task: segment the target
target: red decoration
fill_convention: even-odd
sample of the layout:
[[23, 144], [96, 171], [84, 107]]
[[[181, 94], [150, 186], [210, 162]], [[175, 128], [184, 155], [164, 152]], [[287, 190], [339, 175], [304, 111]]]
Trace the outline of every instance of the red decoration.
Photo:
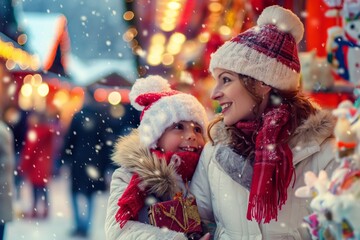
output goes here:
[[321, 106], [324, 108], [331, 109], [336, 109], [340, 102], [341, 102], [345, 100], [355, 101], [354, 97], [352, 93], [345, 93], [332, 92], [334, 93], [328, 92], [318, 92], [316, 93], [310, 93], [310, 95], [314, 100], [316, 102]]
[[326, 17], [325, 14], [330, 8], [324, 2], [324, 0], [315, 0], [311, 1], [306, 1], [306, 10], [307, 16], [305, 22], [305, 29], [306, 49], [309, 51], [313, 49], [317, 49], [317, 56], [322, 57], [326, 57], [326, 51], [325, 47], [327, 39], [327, 31], [329, 27], [335, 26], [340, 24], [341, 19], [336, 17], [332, 18]]

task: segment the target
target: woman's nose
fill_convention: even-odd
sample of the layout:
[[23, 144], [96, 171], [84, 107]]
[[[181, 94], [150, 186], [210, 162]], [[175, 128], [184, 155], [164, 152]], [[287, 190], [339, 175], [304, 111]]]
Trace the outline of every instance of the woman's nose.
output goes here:
[[220, 90], [216, 87], [215, 87], [212, 92], [210, 96], [212, 100], [219, 100], [217, 99], [221, 97], [221, 91], [218, 91]]

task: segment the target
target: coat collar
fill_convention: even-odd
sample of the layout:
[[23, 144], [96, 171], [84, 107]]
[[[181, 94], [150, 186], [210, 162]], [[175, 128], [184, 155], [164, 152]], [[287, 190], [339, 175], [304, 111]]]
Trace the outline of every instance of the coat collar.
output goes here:
[[333, 136], [333, 132], [336, 122], [336, 118], [332, 115], [330, 111], [320, 110], [314, 114], [304, 121], [296, 130], [291, 139], [289, 143], [292, 148], [299, 146], [303, 146], [308, 145], [309, 139], [311, 139], [319, 145], [326, 139]]
[[127, 168], [130, 172], [138, 174], [141, 180], [140, 187], [149, 189], [149, 193], [152, 193], [160, 197], [172, 197], [178, 192], [184, 190], [184, 184], [180, 176], [176, 172], [176, 167], [172, 164], [167, 165], [165, 160], [159, 159], [156, 155], [151, 153], [149, 149], [143, 146], [140, 142], [138, 130], [134, 129], [129, 135], [120, 137], [116, 144], [112, 155], [112, 159], [115, 164], [122, 167]]
[[327, 139], [333, 137], [333, 132], [336, 122], [336, 118], [332, 115], [330, 111], [320, 110], [316, 114], [312, 115], [299, 126], [296, 130], [294, 134], [289, 143], [290, 147], [292, 148], [293, 154], [293, 164], [295, 165], [310, 156], [319, 151], [320, 151], [320, 145]]

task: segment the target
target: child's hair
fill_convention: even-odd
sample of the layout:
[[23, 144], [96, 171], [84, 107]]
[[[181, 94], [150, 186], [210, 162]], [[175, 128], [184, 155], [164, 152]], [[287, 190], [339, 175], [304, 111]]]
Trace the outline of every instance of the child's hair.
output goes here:
[[205, 109], [197, 99], [192, 95], [171, 89], [168, 81], [160, 76], [154, 75], [147, 76], [149, 77], [137, 79], [133, 86], [129, 95], [130, 100], [133, 107], [142, 112], [140, 118], [141, 122], [138, 128], [141, 143], [145, 146], [154, 149], [158, 140], [167, 128], [173, 124], [182, 121], [191, 121], [199, 123], [204, 133], [207, 125], [207, 117]]
[[[270, 96], [269, 107], [278, 105], [280, 102], [287, 103], [290, 107], [292, 121], [290, 131], [292, 135], [295, 130], [303, 121], [316, 112], [316, 109], [310, 99], [298, 90], [292, 91], [283, 91], [273, 88], [271, 89]], [[227, 126], [226, 129], [230, 134], [230, 145], [234, 151], [247, 157], [251, 156], [253, 152], [255, 143], [255, 136], [252, 136], [250, 140], [242, 131], [238, 129], [234, 126]], [[258, 120], [261, 116], [262, 112], [259, 112], [259, 107], [262, 100], [262, 97], [257, 94], [255, 90], [255, 86], [260, 82], [246, 75], [239, 74], [239, 80], [245, 88], [256, 103], [256, 104], [252, 110]], [[207, 134], [211, 142], [214, 143], [213, 139], [210, 133], [213, 126], [218, 122], [222, 121], [223, 118], [220, 113], [209, 125], [207, 130]]]

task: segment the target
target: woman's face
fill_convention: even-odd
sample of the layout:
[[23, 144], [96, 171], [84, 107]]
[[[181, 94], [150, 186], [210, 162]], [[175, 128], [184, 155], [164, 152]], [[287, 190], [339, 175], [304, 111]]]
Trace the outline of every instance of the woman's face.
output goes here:
[[[237, 73], [228, 70], [217, 68], [214, 71], [215, 81], [216, 79], [216, 84], [211, 95], [211, 99], [218, 101], [222, 109], [223, 118], [224, 124], [228, 126], [236, 124], [239, 120], [251, 120], [255, 118], [254, 108], [258, 105], [254, 98], [248, 91], [245, 87], [243, 81]], [[263, 97], [266, 101], [263, 100], [258, 108], [261, 113], [266, 106], [268, 100], [268, 96], [270, 91], [270, 87], [263, 85], [259, 82], [256, 82], [259, 84], [255, 84], [255, 90], [257, 95]]]

